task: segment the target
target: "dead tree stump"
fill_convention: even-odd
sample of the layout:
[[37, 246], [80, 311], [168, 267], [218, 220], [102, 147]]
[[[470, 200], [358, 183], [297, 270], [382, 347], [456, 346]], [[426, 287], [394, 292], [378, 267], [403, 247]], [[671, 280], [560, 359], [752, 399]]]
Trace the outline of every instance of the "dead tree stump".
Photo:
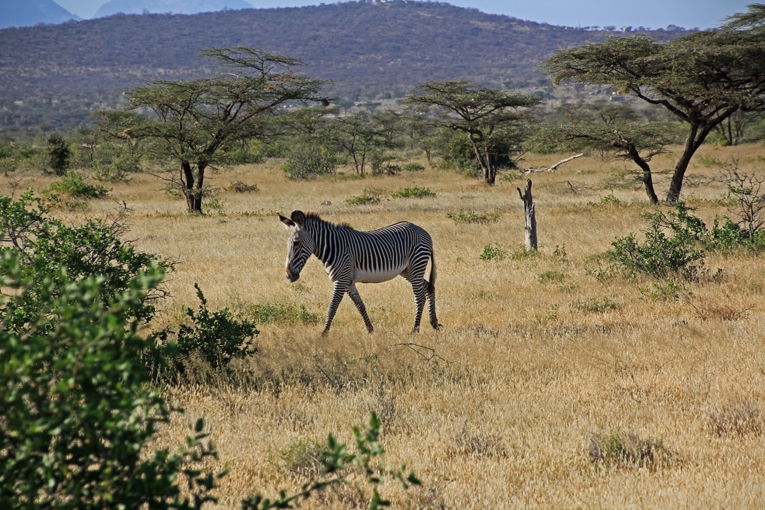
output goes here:
[[537, 242], [537, 232], [535, 216], [535, 207], [533, 201], [531, 190], [532, 183], [531, 179], [527, 179], [527, 181], [524, 194], [522, 194], [520, 188], [517, 188], [520, 197], [524, 204], [525, 224], [525, 246], [526, 250], [538, 251]]

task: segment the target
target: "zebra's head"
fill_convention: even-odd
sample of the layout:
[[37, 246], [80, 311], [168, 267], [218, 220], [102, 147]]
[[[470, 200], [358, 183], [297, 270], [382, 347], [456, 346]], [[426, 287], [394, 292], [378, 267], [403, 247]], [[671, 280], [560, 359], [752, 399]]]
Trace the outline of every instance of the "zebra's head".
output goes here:
[[285, 268], [287, 273], [286, 277], [290, 282], [294, 282], [299, 279], [300, 273], [309, 257], [311, 256], [314, 250], [314, 242], [312, 236], [304, 230], [306, 218], [303, 212], [297, 210], [292, 212], [291, 219], [283, 216], [279, 215], [280, 220], [290, 232], [288, 239], [288, 251]]

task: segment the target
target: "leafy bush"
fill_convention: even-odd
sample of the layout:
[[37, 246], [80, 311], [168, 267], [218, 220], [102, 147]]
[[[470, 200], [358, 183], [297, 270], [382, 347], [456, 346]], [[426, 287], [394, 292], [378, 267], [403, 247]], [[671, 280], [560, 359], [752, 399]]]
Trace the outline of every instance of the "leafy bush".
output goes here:
[[334, 174], [338, 163], [338, 159], [335, 153], [322, 146], [311, 144], [298, 144], [289, 151], [286, 163], [282, 166], [283, 170], [288, 177], [294, 179], [307, 179], [318, 176]]
[[365, 188], [361, 196], [351, 197], [345, 201], [350, 205], [365, 205], [377, 203], [381, 202], [382, 196], [382, 191], [378, 189], [372, 188]]
[[457, 213], [447, 213], [447, 217], [453, 220], [457, 223], [480, 224], [485, 223], [496, 222], [499, 218], [499, 213], [477, 213], [471, 209], [467, 211], [460, 211]]
[[429, 188], [425, 187], [420, 188], [419, 186], [415, 185], [410, 188], [403, 188], [396, 192], [392, 194], [392, 197], [397, 198], [414, 198], [435, 197], [436, 193], [432, 192]]
[[407, 163], [409, 164], [405, 164], [402, 168], [403, 171], [411, 172], [412, 171], [424, 171], [425, 167], [422, 165], [418, 163]]
[[[210, 501], [215, 476], [198, 468], [199, 463], [217, 452], [204, 442], [203, 423], [200, 419], [184, 450], [174, 453], [152, 446], [158, 424], [168, 422], [171, 410], [160, 394], [147, 385], [148, 376], [139, 359], [148, 342], [136, 333], [136, 320], [128, 320], [162, 278], [162, 272], [155, 268], [131, 280], [126, 288], [107, 297], [103, 293], [106, 278], [93, 276], [78, 281], [69, 278], [64, 267], [50, 272], [41, 284], [30, 279], [20, 252], [5, 251], [0, 262], [4, 285], [28, 294], [47, 301], [46, 311], [29, 316], [29, 332], [19, 333], [6, 329], [0, 331], [0, 430], [0, 508], [35, 508], [86, 509], [121, 508], [195, 509]], [[59, 327], [50, 328], [50, 315], [56, 315]]]
[[68, 172], [60, 181], [52, 182], [48, 191], [64, 193], [73, 197], [86, 198], [101, 198], [105, 196], [109, 193], [110, 189], [104, 187], [99, 185], [90, 184], [85, 182], [80, 174], [75, 172]]
[[[46, 281], [50, 279], [61, 285], [52, 289], [53, 296], [57, 298], [62, 282], [56, 280], [60, 270], [65, 269], [68, 281], [80, 281], [92, 275], [99, 275], [101, 282], [100, 295], [105, 305], [128, 288], [129, 283], [140, 273], [149, 271], [155, 268], [162, 270], [172, 269], [172, 264], [155, 255], [140, 252], [119, 238], [126, 230], [118, 219], [110, 223], [99, 220], [90, 220], [82, 225], [75, 227], [65, 225], [59, 220], [49, 216], [50, 208], [42, 199], [35, 197], [33, 191], [26, 191], [15, 201], [10, 196], [0, 196], [0, 254], [17, 253], [26, 281], [26, 292], [9, 298], [0, 309], [0, 318], [9, 330], [18, 331], [44, 310], [48, 303], [40, 293], [49, 285]], [[129, 311], [128, 318], [147, 320], [153, 316], [155, 310], [152, 302], [163, 293], [152, 287], [141, 302]]]
[[[703, 269], [704, 251], [698, 248], [706, 233], [706, 228], [702, 221], [688, 214], [689, 210], [683, 203], [677, 202], [675, 211], [666, 217], [661, 211], [653, 215], [651, 227], [645, 234], [644, 244], [639, 244], [634, 233], [622, 238], [616, 239], [612, 244], [613, 248], [606, 252], [606, 256], [614, 262], [623, 266], [630, 274], [641, 273], [660, 279], [671, 273], [678, 273], [688, 279], [697, 279]], [[669, 235], [664, 232], [665, 229], [669, 231]]]
[[55, 174], [61, 176], [65, 174], [70, 165], [70, 159], [72, 154], [69, 145], [63, 137], [63, 136], [58, 133], [53, 133], [48, 137], [47, 144], [48, 164], [53, 170]]
[[234, 317], [227, 308], [212, 313], [207, 307], [207, 302], [199, 286], [194, 284], [200, 303], [197, 312], [188, 307], [184, 309], [184, 315], [188, 318], [188, 322], [180, 325], [174, 340], [167, 340], [173, 333], [166, 329], [154, 334], [153, 362], [157, 361], [157, 356], [171, 360], [171, 368], [181, 373], [185, 371], [183, 363], [191, 355], [197, 355], [214, 369], [226, 368], [233, 358], [242, 358], [257, 351], [250, 346], [252, 338], [259, 333], [254, 322]]
[[500, 243], [498, 243], [494, 246], [490, 245], [486, 245], [483, 250], [479, 257], [480, 259], [485, 261], [494, 260], [502, 260], [506, 257], [507, 253]]

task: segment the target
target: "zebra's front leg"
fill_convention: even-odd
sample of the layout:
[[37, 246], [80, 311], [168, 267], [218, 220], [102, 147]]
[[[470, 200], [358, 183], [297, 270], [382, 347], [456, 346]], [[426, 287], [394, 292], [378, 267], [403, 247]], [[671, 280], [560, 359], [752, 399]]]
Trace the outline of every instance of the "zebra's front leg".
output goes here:
[[421, 277], [420, 279], [412, 281], [414, 296], [416, 307], [416, 314], [413, 329], [413, 333], [419, 332], [420, 324], [425, 304], [427, 292], [427, 284]]
[[329, 331], [333, 320], [343, 296], [346, 292], [350, 283], [346, 282], [336, 281], [334, 284], [333, 296], [328, 310], [326, 323], [322, 335], [326, 335]]
[[361, 314], [368, 332], [368, 333], [372, 333], [374, 329], [370, 319], [368, 315], [364, 304], [355, 286], [355, 284], [351, 284], [348, 288], [347, 292], [358, 310]]

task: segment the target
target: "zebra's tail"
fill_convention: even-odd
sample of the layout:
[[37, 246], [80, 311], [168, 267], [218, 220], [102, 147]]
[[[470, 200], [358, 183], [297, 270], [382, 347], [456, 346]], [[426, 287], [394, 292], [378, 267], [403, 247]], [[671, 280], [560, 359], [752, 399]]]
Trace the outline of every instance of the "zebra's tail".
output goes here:
[[429, 291], [431, 292], [435, 289], [436, 275], [437, 275], [435, 257], [434, 251], [431, 251], [431, 269], [429, 279]]

